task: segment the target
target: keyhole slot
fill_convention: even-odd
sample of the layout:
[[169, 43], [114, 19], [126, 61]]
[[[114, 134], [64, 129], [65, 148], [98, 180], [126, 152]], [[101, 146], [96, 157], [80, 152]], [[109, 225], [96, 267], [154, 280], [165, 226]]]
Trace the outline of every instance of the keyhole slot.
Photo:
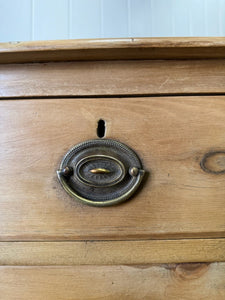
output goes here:
[[99, 138], [103, 138], [105, 136], [106, 128], [105, 120], [101, 119], [98, 121], [97, 130], [97, 135]]

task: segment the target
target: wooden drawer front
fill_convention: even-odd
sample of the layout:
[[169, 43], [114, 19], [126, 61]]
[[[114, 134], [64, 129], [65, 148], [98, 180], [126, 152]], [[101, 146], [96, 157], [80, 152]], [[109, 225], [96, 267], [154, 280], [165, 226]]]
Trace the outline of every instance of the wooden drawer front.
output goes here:
[[[0, 104], [0, 138], [1, 142], [0, 155], [0, 171], [1, 175], [0, 188], [0, 240], [56, 240], [89, 239], [113, 239], [187, 237], [225, 237], [225, 174], [209, 173], [200, 168], [200, 160], [208, 153], [225, 151], [225, 96], [203, 97], [169, 97], [101, 99], [58, 99], [2, 100]], [[104, 208], [89, 207], [76, 202], [69, 197], [61, 187], [56, 177], [56, 171], [63, 156], [68, 149], [79, 142], [96, 137], [96, 126], [100, 117], [106, 121], [106, 137], [116, 139], [135, 149], [142, 159], [145, 168], [149, 173], [141, 190], [129, 201], [121, 205]], [[207, 168], [216, 172], [225, 170], [225, 154], [213, 155], [208, 161]]]
[[0, 267], [1, 284], [0, 291], [2, 299], [16, 299], [25, 300], [30, 299], [39, 300], [46, 299], [50, 300], [67, 299], [110, 299], [114, 300], [121, 299], [134, 300], [143, 299], [155, 299], [159, 300], [172, 299], [174, 300], [187, 299], [221, 300], [225, 298], [225, 263], [218, 263], [208, 264], [203, 264], [142, 265], [130, 266], [87, 266], [65, 267], [60, 266], [56, 267]]
[[40, 97], [53, 96], [57, 97], [74, 96], [83, 96], [128, 95], [138, 95], [187, 94], [225, 93], [225, 59], [197, 60], [179, 60], [160, 60], [98, 61], [50, 63], [40, 64], [12, 64], [0, 65], [0, 96], [9, 98], [12, 97]]

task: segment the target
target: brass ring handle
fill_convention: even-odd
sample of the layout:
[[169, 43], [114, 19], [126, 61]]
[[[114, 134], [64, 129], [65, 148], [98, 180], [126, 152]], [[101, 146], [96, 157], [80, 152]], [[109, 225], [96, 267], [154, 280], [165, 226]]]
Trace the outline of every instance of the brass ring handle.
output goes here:
[[80, 201], [89, 205], [100, 207], [109, 206], [117, 204], [127, 200], [129, 198], [133, 195], [140, 185], [142, 180], [145, 173], [145, 171], [143, 170], [139, 170], [139, 174], [137, 176], [135, 183], [129, 191], [121, 196], [117, 198], [110, 200], [106, 202], [98, 201], [93, 201], [85, 198], [76, 193], [68, 184], [65, 178], [62, 174], [62, 171], [58, 170], [57, 172], [58, 178], [62, 186], [69, 195]]
[[120, 203], [131, 197], [136, 191], [140, 185], [145, 173], [142, 167], [140, 160], [135, 152], [127, 146], [117, 141], [108, 139], [98, 139], [96, 140], [90, 140], [79, 144], [70, 149], [64, 157], [57, 173], [59, 181], [64, 189], [71, 197], [84, 203], [95, 206], [108, 206]]

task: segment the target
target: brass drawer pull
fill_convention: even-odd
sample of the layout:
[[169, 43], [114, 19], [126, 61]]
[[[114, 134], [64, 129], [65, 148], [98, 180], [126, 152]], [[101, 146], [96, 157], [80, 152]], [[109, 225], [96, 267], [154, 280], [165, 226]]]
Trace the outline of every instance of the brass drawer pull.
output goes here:
[[59, 181], [67, 193], [76, 199], [93, 206], [107, 206], [117, 204], [126, 200], [132, 196], [139, 186], [143, 178], [145, 171], [143, 170], [141, 162], [136, 153], [127, 146], [117, 141], [109, 139], [97, 139], [95, 140], [91, 140], [81, 143], [70, 149], [64, 157], [57, 173]]

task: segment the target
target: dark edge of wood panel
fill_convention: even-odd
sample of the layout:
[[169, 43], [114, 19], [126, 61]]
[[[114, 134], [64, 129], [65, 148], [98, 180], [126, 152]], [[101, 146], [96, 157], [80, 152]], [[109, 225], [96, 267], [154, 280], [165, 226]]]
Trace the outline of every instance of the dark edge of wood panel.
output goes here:
[[113, 39], [71, 40], [42, 41], [22, 42], [0, 43], [0, 63], [18, 63], [37, 62], [58, 61], [87, 60], [138, 59], [180, 59], [225, 58], [225, 37], [198, 37], [176, 38], [172, 38], [125, 38]]
[[82, 241], [78, 242], [74, 241], [68, 242], [0, 242], [0, 265], [90, 265], [112, 265], [129, 264], [133, 265], [144, 264], [173, 263], [204, 262], [225, 261], [225, 239], [183, 239], [179, 240], [149, 240], [127, 241]]

